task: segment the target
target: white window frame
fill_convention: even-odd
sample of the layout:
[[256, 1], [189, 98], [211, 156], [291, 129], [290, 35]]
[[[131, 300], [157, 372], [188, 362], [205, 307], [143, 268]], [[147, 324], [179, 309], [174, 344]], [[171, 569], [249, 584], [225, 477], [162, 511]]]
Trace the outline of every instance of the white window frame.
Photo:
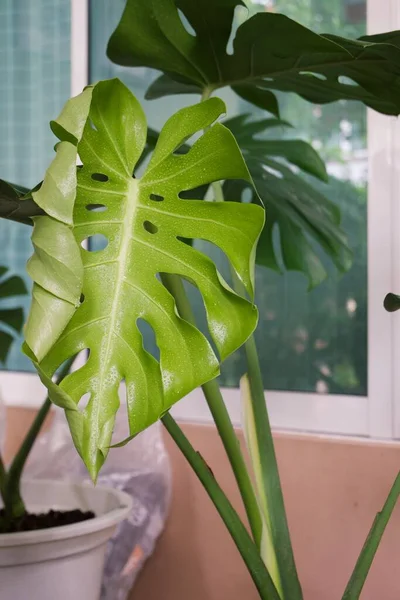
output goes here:
[[[88, 83], [89, 75], [89, 0], [71, 0], [71, 40], [70, 44], [71, 72], [70, 92], [72, 96], [78, 95]], [[6, 406], [15, 406], [27, 408], [39, 408], [46, 397], [46, 390], [36, 374], [23, 372], [0, 371], [0, 400], [4, 402]], [[78, 365], [80, 357], [75, 361]]]
[[[368, 109], [368, 236], [368, 396], [335, 395], [311, 393], [264, 391], [272, 426], [276, 429], [392, 440], [400, 437], [400, 316], [396, 313], [387, 313], [383, 308], [383, 299], [388, 291], [400, 292], [400, 124], [398, 118], [385, 116]], [[400, 0], [367, 0], [367, 30], [370, 34], [400, 29]], [[190, 396], [174, 406], [171, 412], [177, 418], [184, 421], [211, 422], [212, 418], [200, 390], [195, 390]], [[238, 389], [223, 388], [223, 393], [231, 418], [235, 425], [241, 425], [240, 393]]]
[[[388, 291], [400, 292], [400, 179], [395, 165], [400, 165], [400, 125], [398, 119], [381, 115], [368, 110], [368, 154], [369, 158], [368, 179], [368, 396], [358, 396], [266, 391], [265, 395], [273, 428], [277, 429], [391, 440], [400, 437], [400, 369], [395, 367], [400, 364], [400, 315], [384, 312], [382, 301]], [[71, 0], [71, 95], [77, 95], [88, 82], [89, 18], [88, 0]], [[7, 405], [38, 407], [46, 392], [36, 375], [24, 373], [0, 372], [0, 391]], [[400, 29], [400, 0], [367, 0], [367, 28], [370, 33]], [[181, 421], [204, 423], [213, 422], [200, 388], [172, 407], [172, 414]], [[223, 388], [223, 394], [233, 422], [236, 426], [241, 424], [240, 394], [238, 389]]]

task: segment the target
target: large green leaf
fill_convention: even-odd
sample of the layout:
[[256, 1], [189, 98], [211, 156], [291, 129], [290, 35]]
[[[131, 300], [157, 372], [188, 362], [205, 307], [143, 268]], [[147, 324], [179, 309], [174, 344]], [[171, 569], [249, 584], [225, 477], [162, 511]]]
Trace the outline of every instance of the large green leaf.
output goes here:
[[[315, 243], [321, 246], [340, 271], [348, 271], [352, 262], [352, 254], [345, 235], [340, 226], [340, 214], [337, 206], [308, 182], [298, 171], [300, 169], [323, 181], [328, 178], [323, 163], [311, 145], [299, 140], [281, 140], [261, 139], [257, 136], [273, 126], [285, 125], [282, 121], [270, 119], [249, 121], [249, 115], [241, 115], [224, 122], [234, 134], [245, 158], [256, 188], [266, 207], [267, 219], [257, 249], [257, 263], [278, 271], [281, 269], [279, 254], [281, 254], [284, 268], [302, 272], [308, 277], [311, 288], [326, 278], [326, 271], [314, 248]], [[249, 187], [253, 203], [258, 201], [258, 195], [247, 182], [225, 182], [225, 191], [230, 197], [240, 199], [244, 191]], [[280, 253], [273, 235], [275, 227], [279, 230]]]
[[[319, 245], [340, 271], [346, 272], [352, 264], [352, 253], [348, 245], [346, 236], [340, 226], [340, 212], [337, 206], [319, 190], [309, 183], [298, 169], [312, 175], [323, 182], [328, 180], [324, 164], [320, 157], [310, 144], [296, 139], [272, 139], [264, 137], [274, 128], [291, 127], [290, 123], [274, 118], [251, 120], [250, 115], [243, 114], [224, 121], [225, 125], [233, 132], [245, 158], [256, 187], [265, 205], [268, 217], [257, 248], [256, 263], [280, 272], [284, 268], [301, 272], [308, 276], [310, 287], [314, 287], [326, 277], [326, 270], [315, 250], [315, 244]], [[253, 187], [247, 181], [226, 181], [224, 185], [225, 193], [235, 201], [246, 200], [245, 191], [250, 194], [253, 202], [259, 203], [259, 198]], [[148, 150], [155, 145], [159, 134], [153, 130], [149, 130], [147, 141]], [[205, 198], [208, 186], [196, 189], [197, 198]], [[190, 145], [186, 143], [178, 150], [183, 153], [189, 151]], [[279, 232], [279, 242], [273, 239], [273, 232], [276, 227]]]
[[[14, 333], [20, 333], [22, 328], [24, 316], [22, 307], [18, 307], [12, 308], [6, 307], [0, 309], [0, 362], [5, 362], [9, 351], [15, 338]], [[25, 295], [27, 291], [24, 281], [19, 277], [15, 275], [7, 277], [3, 277], [7, 274], [8, 268], [0, 266], [0, 301], [18, 296]], [[3, 330], [5, 325], [7, 330]]]
[[[277, 103], [271, 90], [292, 91], [312, 102], [321, 104], [342, 99], [359, 100], [382, 113], [396, 115], [400, 113], [400, 34], [396, 32], [354, 41], [330, 35], [318, 35], [283, 15], [270, 12], [258, 13], [239, 26], [234, 37], [232, 55], [226, 52], [231, 33], [235, 8], [244, 5], [240, 0], [128, 0], [119, 24], [109, 42], [107, 53], [110, 59], [117, 64], [136, 67], [146, 66], [163, 71], [164, 75], [150, 87], [149, 96], [155, 97], [168, 94], [209, 91], [229, 85], [242, 97], [257, 105], [277, 114]], [[186, 27], [180, 15], [179, 9], [196, 35]]]
[[91, 100], [92, 88], [88, 86], [80, 95], [68, 101], [57, 120], [51, 122], [52, 129], [61, 141], [56, 145], [56, 154], [41, 184], [31, 191], [31, 195], [36, 205], [46, 215], [34, 217], [34, 228], [31, 240], [36, 251], [28, 262], [27, 271], [33, 280], [32, 301], [25, 332], [26, 341], [34, 356], [40, 361], [45, 355], [65, 328], [80, 303], [83, 280], [83, 268], [80, 251], [72, 230], [77, 181], [77, 172], [76, 163], [78, 155], [77, 145], [82, 136], [87, 119]]
[[[94, 479], [107, 454], [119, 401], [118, 388], [123, 379], [126, 383], [130, 435], [134, 435], [156, 420], [174, 403], [194, 388], [219, 374], [218, 361], [205, 337], [177, 313], [173, 298], [160, 281], [158, 274], [174, 273], [197, 285], [204, 300], [210, 333], [222, 360], [243, 343], [257, 325], [257, 311], [253, 305], [233, 292], [224, 281], [211, 260], [181, 240], [201, 238], [219, 246], [226, 255], [252, 298], [255, 247], [264, 222], [264, 210], [259, 206], [227, 202], [213, 203], [180, 198], [180, 193], [218, 180], [234, 178], [251, 179], [234, 137], [228, 129], [215, 121], [225, 110], [224, 102], [216, 98], [180, 111], [170, 118], [162, 130], [144, 175], [140, 179], [132, 176], [146, 143], [146, 123], [142, 109], [133, 95], [118, 79], [99, 83], [94, 87], [88, 118], [77, 148], [83, 165], [79, 170], [72, 230], [78, 244], [99, 233], [106, 238], [107, 246], [99, 251], [81, 250], [84, 269], [81, 304], [60, 336], [56, 306], [70, 290], [75, 299], [75, 286], [62, 286], [62, 273], [69, 270], [70, 247], [65, 248], [53, 228], [62, 222], [48, 216], [36, 220], [34, 237], [51, 246], [51, 252], [41, 253], [41, 245], [35, 242], [35, 274], [35, 285], [48, 295], [48, 330], [54, 332], [51, 347], [36, 338], [37, 328], [34, 322], [28, 322], [26, 336], [28, 349], [49, 389], [52, 400], [65, 408], [75, 443]], [[91, 352], [86, 365], [66, 378], [58, 389], [49, 378], [63, 362], [84, 348]], [[153, 328], [160, 353], [159, 362], [144, 349], [138, 320], [144, 320]], [[186, 154], [179, 154], [179, 147], [191, 136], [207, 128]], [[58, 203], [43, 194], [41, 205], [47, 212], [46, 201], [53, 212], [58, 210]], [[91, 394], [86, 407], [78, 407], [83, 394]], [[44, 179], [52, 176], [53, 164]], [[63, 189], [61, 168], [59, 189]]]

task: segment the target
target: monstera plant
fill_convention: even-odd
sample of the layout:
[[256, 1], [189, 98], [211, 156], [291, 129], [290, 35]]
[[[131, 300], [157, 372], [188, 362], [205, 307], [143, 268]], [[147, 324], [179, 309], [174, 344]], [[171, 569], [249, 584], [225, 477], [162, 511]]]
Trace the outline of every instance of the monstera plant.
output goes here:
[[[238, 0], [128, 0], [120, 22], [109, 43], [108, 56], [119, 65], [156, 68], [163, 73], [148, 89], [147, 98], [159, 98], [167, 94], [198, 93], [201, 101], [175, 113], [158, 133], [148, 127], [142, 107], [131, 92], [117, 79], [99, 82], [69, 101], [51, 127], [58, 140], [55, 156], [41, 183], [29, 192], [3, 182], [0, 191], [0, 216], [33, 225], [33, 254], [26, 267], [33, 282], [31, 307], [25, 329], [24, 352], [31, 358], [49, 395], [9, 470], [0, 464], [0, 489], [6, 509], [11, 518], [24, 512], [19, 486], [23, 465], [52, 402], [65, 409], [74, 443], [94, 482], [112, 446], [123, 444], [160, 418], [204, 485], [233, 538], [263, 599], [301, 600], [302, 596], [291, 543], [253, 332], [257, 324], [257, 309], [254, 305], [254, 262], [276, 270], [281, 269], [271, 232], [278, 226], [283, 267], [304, 272], [312, 288], [327, 275], [313, 248], [316, 241], [342, 272], [350, 268], [351, 256], [336, 207], [301, 176], [301, 171], [326, 181], [325, 166], [311, 146], [299, 140], [267, 139], [259, 135], [275, 127], [289, 125], [279, 119], [279, 106], [274, 90], [295, 92], [307, 100], [321, 104], [342, 99], [357, 100], [387, 115], [400, 114], [400, 36], [397, 32], [352, 41], [330, 35], [318, 35], [280, 14], [260, 13], [236, 27], [233, 19]], [[173, 403], [201, 385], [237, 480], [249, 522], [250, 534], [209, 469], [168, 412]], [[245, 430], [255, 475], [253, 484], [216, 379], [221, 362], [244, 343], [249, 371], [242, 381]], [[400, 491], [399, 478], [373, 526], [343, 598], [358, 598], [382, 535]], [[209, 95], [228, 85], [242, 98], [274, 115], [254, 121], [248, 114], [220, 121], [226, 109], [221, 99]], [[196, 249], [195, 240], [205, 240], [219, 247], [230, 261], [232, 279], [226, 282], [210, 257]], [[182, 282], [196, 286], [204, 301], [209, 337], [199, 331]], [[124, 381], [130, 433], [126, 440], [113, 439], [113, 424], [121, 402], [120, 385]], [[143, 320], [153, 330], [160, 356], [154, 356], [145, 349], [139, 326]], [[71, 363], [79, 353], [85, 353], [85, 364], [68, 375]], [[250, 190], [250, 201], [244, 201], [244, 190]], [[226, 52], [232, 36], [232, 52]]]
[[[225, 202], [220, 204], [180, 199], [179, 194], [215, 180], [236, 178], [252, 180], [233, 136], [228, 129], [214, 122], [224, 110], [224, 103], [216, 98], [180, 111], [169, 120], [161, 132], [149, 163], [140, 179], [131, 176], [146, 144], [146, 121], [142, 109], [130, 91], [119, 80], [111, 80], [87, 89], [80, 98], [72, 100], [53, 127], [62, 141], [40, 189], [33, 193], [34, 201], [45, 210], [46, 216], [36, 218], [32, 238], [35, 252], [27, 267], [34, 282], [32, 307], [25, 333], [27, 352], [34, 358], [45, 384], [61, 364], [85, 348], [90, 352], [86, 366], [70, 375], [51, 394], [52, 400], [66, 409], [75, 443], [94, 479], [107, 455], [119, 401], [118, 390], [122, 379], [126, 384], [130, 434], [135, 435], [157, 419], [189, 391], [218, 375], [218, 360], [206, 338], [194, 327], [179, 316], [172, 296], [163, 284], [172, 273], [194, 282], [203, 296], [211, 335], [221, 360], [241, 346], [257, 324], [257, 311], [249, 301], [233, 292], [222, 279], [212, 261], [179, 238], [205, 239], [220, 246], [229, 258], [248, 294], [252, 297], [255, 246], [264, 222], [262, 207]], [[137, 319], [143, 319], [154, 329], [160, 351], [160, 363], [144, 350]], [[101, 251], [80, 250], [80, 244], [95, 234], [103, 236], [107, 244]], [[185, 139], [208, 127], [187, 154], [174, 154]], [[91, 394], [86, 408], [81, 412], [78, 403], [84, 393]], [[80, 131], [74, 130], [75, 106], [80, 104], [79, 117]], [[75, 163], [77, 151], [83, 163], [75, 178]]]

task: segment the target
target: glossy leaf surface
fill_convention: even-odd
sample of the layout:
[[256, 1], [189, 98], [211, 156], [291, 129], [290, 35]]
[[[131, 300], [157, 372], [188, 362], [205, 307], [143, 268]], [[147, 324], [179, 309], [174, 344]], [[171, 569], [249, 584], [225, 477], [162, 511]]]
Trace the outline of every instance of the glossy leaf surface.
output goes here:
[[[65, 408], [75, 443], [94, 479], [110, 447], [115, 414], [119, 406], [119, 384], [125, 380], [130, 435], [134, 435], [158, 419], [175, 402], [199, 385], [216, 376], [220, 370], [218, 360], [202, 333], [178, 315], [173, 298], [158, 278], [161, 273], [177, 274], [197, 286], [204, 300], [210, 333], [222, 360], [243, 343], [257, 325], [257, 311], [253, 305], [233, 292], [224, 281], [211, 260], [180, 239], [203, 239], [219, 246], [227, 256], [252, 298], [255, 247], [264, 222], [264, 210], [259, 206], [229, 202], [211, 203], [180, 198], [180, 194], [216, 180], [235, 178], [251, 179], [233, 135], [222, 125], [214, 122], [226, 110], [223, 102], [216, 98], [180, 111], [170, 118], [162, 130], [144, 175], [139, 179], [132, 176], [146, 144], [146, 121], [140, 105], [128, 89], [117, 79], [98, 83], [94, 88], [88, 117], [77, 149], [83, 165], [78, 171], [78, 183], [73, 215], [74, 248], [94, 236], [103, 236], [104, 249], [80, 249], [83, 265], [82, 301], [62, 333], [58, 332], [56, 310], [59, 298], [71, 293], [70, 303], [75, 299], [78, 287], [72, 279], [63, 289], [59, 274], [75, 274], [69, 263], [74, 251], [56, 245], [43, 261], [35, 276], [36, 286], [40, 278], [52, 294], [49, 325], [55, 329], [51, 347], [43, 356], [40, 348], [30, 348], [40, 361], [39, 373], [50, 389], [52, 400]], [[83, 349], [90, 351], [88, 361], [82, 368], [66, 377], [58, 389], [49, 378], [63, 362]], [[160, 354], [159, 361], [145, 350], [138, 324], [142, 319], [153, 329]], [[58, 240], [51, 229], [61, 221], [52, 219], [43, 223], [43, 240]], [[179, 147], [191, 136], [207, 128], [186, 154], [179, 154]], [[90, 396], [86, 406], [81, 408], [78, 403], [86, 393]], [[51, 209], [58, 211], [58, 204], [51, 198]], [[36, 244], [35, 261], [40, 253], [40, 244]], [[66, 257], [65, 264], [59, 264], [63, 253]]]
[[245, 6], [240, 0], [127, 0], [126, 7], [119, 23], [109, 42], [107, 53], [110, 59], [117, 64], [136, 67], [146, 66], [163, 71], [164, 75], [151, 86], [148, 97], [158, 97], [169, 94], [199, 92], [230, 86], [242, 97], [277, 115], [278, 109], [272, 90], [294, 92], [311, 102], [322, 104], [342, 99], [358, 100], [382, 113], [396, 115], [400, 114], [400, 83], [398, 75], [400, 64], [400, 34], [395, 32], [354, 41], [331, 35], [319, 35], [283, 15], [267, 11], [253, 16], [238, 27], [233, 42], [233, 53], [227, 54], [236, 6]]
[[92, 88], [88, 87], [77, 97], [68, 101], [57, 120], [51, 122], [52, 130], [60, 140], [56, 147], [56, 155], [45, 175], [43, 182], [30, 193], [36, 206], [46, 214], [32, 218], [34, 225], [32, 240], [35, 252], [28, 262], [27, 271], [34, 282], [32, 294], [32, 301], [25, 331], [25, 340], [30, 350], [38, 361], [42, 360], [66, 326], [79, 305], [83, 281], [83, 267], [79, 248], [76, 243], [72, 228], [77, 183], [76, 166], [78, 155], [77, 145], [82, 135], [87, 118], [91, 100]]
[[[248, 115], [241, 115], [224, 122], [234, 134], [245, 158], [254, 182], [255, 187], [266, 208], [267, 217], [257, 250], [257, 263], [277, 271], [281, 270], [280, 254], [285, 269], [303, 272], [308, 278], [310, 287], [317, 285], [326, 277], [326, 271], [314, 248], [315, 242], [321, 247], [341, 272], [348, 271], [352, 262], [352, 254], [345, 235], [340, 226], [340, 214], [337, 206], [310, 184], [302, 175], [300, 170], [323, 181], [328, 180], [324, 165], [312, 146], [300, 140], [284, 140], [262, 139], [258, 136], [275, 126], [287, 125], [278, 120], [270, 119], [250, 121]], [[234, 198], [241, 199], [244, 192], [248, 187], [253, 202], [259, 202], [257, 193], [244, 182], [227, 182], [224, 186], [225, 192]], [[274, 228], [279, 230], [279, 248], [274, 238]]]
[[[224, 125], [232, 131], [245, 158], [257, 190], [266, 209], [268, 216], [257, 248], [256, 263], [278, 271], [284, 269], [301, 271], [308, 279], [311, 288], [326, 278], [326, 271], [314, 248], [318, 244], [341, 272], [347, 271], [352, 263], [352, 254], [345, 234], [340, 225], [340, 213], [338, 207], [304, 177], [303, 172], [327, 183], [328, 178], [323, 161], [311, 145], [299, 139], [274, 139], [266, 136], [272, 135], [274, 129], [291, 126], [288, 122], [274, 118], [251, 120], [250, 115], [243, 114], [224, 121]], [[229, 181], [224, 184], [225, 193], [233, 200], [244, 201], [249, 197], [257, 204], [260, 200], [252, 185], [244, 181]], [[149, 130], [147, 140], [147, 151], [155, 146], [159, 133], [154, 130]], [[187, 197], [205, 197], [208, 188], [206, 184], [194, 192], [186, 193]], [[187, 142], [178, 151], [184, 153], [189, 152], [190, 146]], [[274, 227], [279, 231], [278, 243], [273, 240]]]

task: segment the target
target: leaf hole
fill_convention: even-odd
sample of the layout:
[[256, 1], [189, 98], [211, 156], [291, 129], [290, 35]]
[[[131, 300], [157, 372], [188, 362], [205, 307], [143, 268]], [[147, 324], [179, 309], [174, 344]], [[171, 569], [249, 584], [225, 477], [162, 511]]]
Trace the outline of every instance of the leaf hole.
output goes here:
[[107, 237], [102, 234], [95, 234], [86, 238], [81, 242], [81, 246], [85, 249], [90, 252], [96, 252], [104, 250], [107, 246], [109, 242]]
[[209, 184], [206, 184], [195, 188], [179, 191], [178, 198], [188, 200], [192, 199], [203, 200], [209, 188]]
[[110, 179], [109, 178], [106, 174], [100, 173], [92, 173], [91, 178], [96, 181], [102, 182], [106, 182]]
[[98, 131], [98, 130], [93, 121], [90, 118], [88, 119], [89, 125], [93, 130]]
[[201, 239], [193, 239], [192, 244], [193, 248], [211, 259], [215, 265], [220, 276], [231, 285], [231, 264], [229, 258], [221, 248], [215, 244], [207, 240]]
[[239, 27], [248, 16], [248, 8], [239, 5], [235, 7], [233, 15], [232, 24], [230, 35], [226, 47], [226, 53], [229, 55], [233, 55], [234, 51], [234, 40], [236, 36], [237, 31]]
[[185, 243], [187, 245], [192, 246], [193, 242], [194, 241], [190, 238], [186, 238], [181, 236], [177, 236], [176, 239], [181, 242]]
[[[118, 410], [118, 417], [115, 422], [111, 440], [111, 445], [118, 444], [130, 437], [131, 434], [129, 424], [129, 417], [127, 397], [129, 392], [130, 396], [134, 395], [134, 383], [129, 391], [129, 384], [127, 384], [125, 380], [121, 380], [118, 390], [119, 401], [120, 403]], [[102, 477], [104, 477], [104, 484], [109, 486], [110, 480], [110, 474], [108, 473], [102, 476], [101, 473], [98, 479], [98, 484], [103, 484]], [[114, 452], [120, 449], [118, 448], [112, 450], [115, 451]], [[130, 402], [133, 402], [132, 397]], [[116, 474], [116, 479], [119, 477]]]
[[56, 371], [56, 375], [59, 376], [61, 372], [71, 360], [73, 361], [69, 372], [71, 373], [76, 371], [83, 367], [87, 362], [90, 354], [90, 350], [88, 348], [84, 348], [62, 362]]
[[85, 295], [82, 293], [80, 297], [80, 304], [84, 304], [83, 303], [85, 300]]
[[81, 412], [83, 412], [87, 407], [90, 401], [91, 397], [91, 393], [90, 392], [86, 392], [88, 393], [83, 394], [78, 403], [78, 407]]
[[160, 351], [157, 345], [156, 336], [154, 330], [150, 324], [146, 320], [142, 318], [137, 318], [136, 323], [138, 329], [142, 336], [142, 343], [144, 350], [152, 356], [158, 361], [160, 360]]
[[149, 196], [151, 200], [158, 202], [160, 202], [164, 200], [164, 197], [160, 195], [152, 193], [151, 192], [150, 196]]
[[341, 74], [338, 78], [338, 82], [343, 85], [350, 86], [358, 86], [357, 82], [350, 78], [342, 75]]
[[186, 31], [191, 35], [195, 37], [196, 37], [196, 32], [192, 26], [190, 22], [181, 9], [178, 9], [178, 13], [182, 24]]
[[[186, 293], [193, 311], [196, 316], [196, 326], [207, 339], [211, 345], [216, 356], [219, 356], [215, 345], [213, 341], [209, 330], [206, 310], [202, 294], [196, 284], [196, 282], [184, 277], [180, 276]], [[165, 273], [160, 273], [161, 277]]]
[[145, 230], [152, 234], [154, 234], [158, 232], [158, 227], [154, 224], [151, 222], [146, 220], [143, 224]]
[[327, 77], [324, 74], [316, 72], [306, 71], [302, 71], [298, 73], [303, 76], [314, 77], [322, 81], [327, 81]]
[[188, 153], [195, 142], [202, 134], [202, 132], [195, 132], [187, 136], [182, 139], [173, 150], [173, 155], [180, 156], [184, 155]]
[[249, 187], [246, 186], [242, 191], [241, 196], [241, 201], [242, 203], [246, 203], [248, 204], [252, 202], [253, 196], [253, 189]]
[[107, 206], [106, 206], [103, 204], [89, 204], [85, 206], [88, 211], [97, 212], [104, 212], [107, 210]]

